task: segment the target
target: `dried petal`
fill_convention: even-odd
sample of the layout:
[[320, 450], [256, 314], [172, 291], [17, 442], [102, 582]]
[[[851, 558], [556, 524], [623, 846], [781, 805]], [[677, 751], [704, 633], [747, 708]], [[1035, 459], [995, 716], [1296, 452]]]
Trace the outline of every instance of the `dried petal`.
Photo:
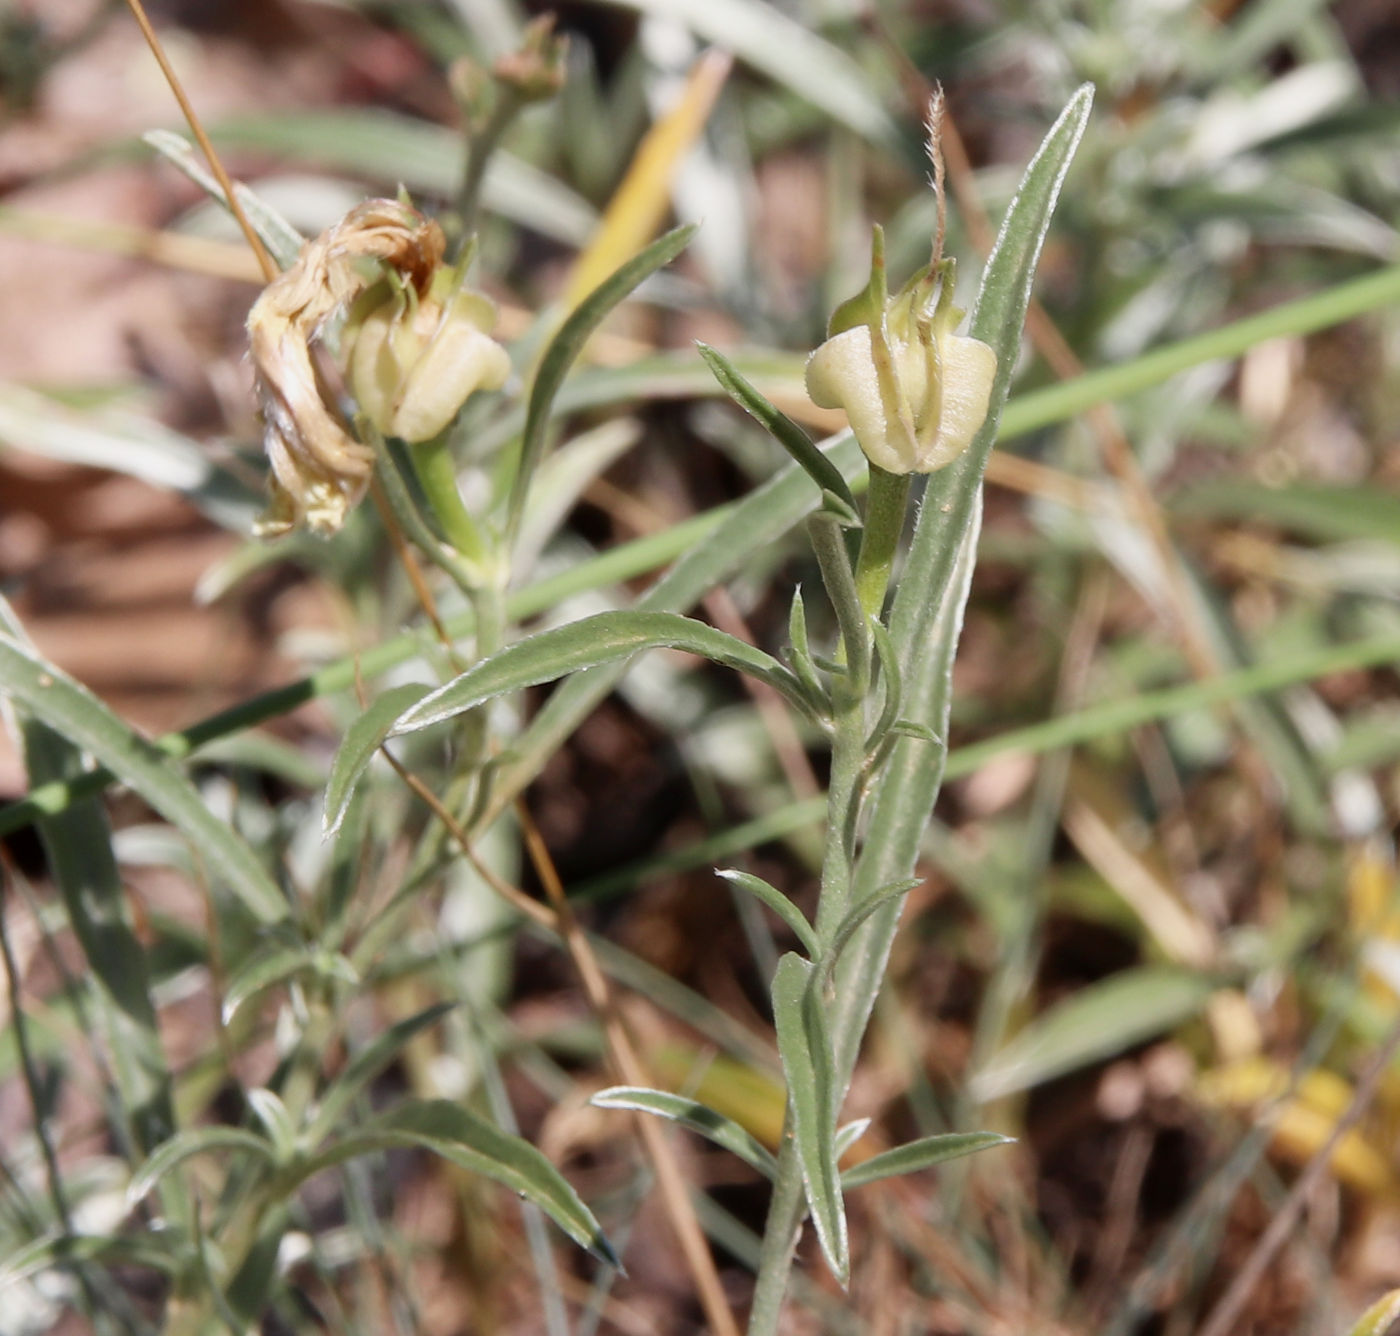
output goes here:
[[250, 351], [265, 426], [264, 445], [273, 469], [271, 507], [258, 523], [257, 533], [268, 536], [284, 533], [300, 522], [324, 534], [337, 530], [366, 489], [373, 465], [371, 449], [350, 437], [327, 402], [313, 361], [312, 346], [329, 318], [379, 277], [359, 261], [378, 260], [419, 291], [425, 291], [442, 260], [445, 243], [440, 227], [410, 208], [388, 199], [363, 203], [304, 247], [296, 263], [268, 285], [252, 308], [248, 320]]

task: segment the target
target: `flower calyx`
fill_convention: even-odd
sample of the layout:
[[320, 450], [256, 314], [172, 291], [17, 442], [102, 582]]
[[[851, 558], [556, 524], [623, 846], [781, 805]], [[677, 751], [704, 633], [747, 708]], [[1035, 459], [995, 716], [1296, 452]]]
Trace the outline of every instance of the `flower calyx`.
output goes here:
[[918, 273], [892, 298], [887, 295], [882, 229], [874, 230], [870, 281], [865, 289], [835, 309], [829, 324], [827, 340], [809, 357], [806, 370], [807, 393], [819, 407], [844, 409], [860, 447], [872, 463], [893, 474], [929, 473], [947, 465], [965, 451], [986, 419], [997, 362], [995, 352], [983, 341], [953, 333], [965, 313], [953, 306], [954, 261], [937, 260]]
[[465, 286], [470, 254], [458, 266], [438, 268], [425, 291], [393, 278], [369, 291], [359, 304], [370, 309], [352, 312], [342, 343], [350, 387], [362, 410], [380, 433], [414, 443], [431, 440], [446, 429], [469, 397], [479, 390], [499, 390], [512, 367], [507, 350], [491, 337], [497, 310], [489, 298]]

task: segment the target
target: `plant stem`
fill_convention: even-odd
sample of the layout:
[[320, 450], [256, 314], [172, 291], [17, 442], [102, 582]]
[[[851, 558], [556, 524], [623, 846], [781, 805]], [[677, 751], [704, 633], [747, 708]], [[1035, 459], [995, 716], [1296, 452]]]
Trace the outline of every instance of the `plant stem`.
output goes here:
[[496, 85], [498, 94], [497, 102], [484, 126], [474, 135], [468, 131], [463, 178], [457, 197], [457, 211], [462, 238], [470, 237], [475, 227], [486, 167], [492, 153], [522, 106], [519, 96], [509, 84], [498, 81]]
[[778, 1159], [778, 1170], [762, 1240], [758, 1275], [747, 1328], [747, 1336], [778, 1336], [784, 1298], [800, 1231], [805, 1205], [800, 1168], [794, 1142], [785, 1131]]
[[410, 446], [410, 452], [421, 488], [441, 531], [481, 585], [489, 582], [490, 551], [485, 537], [463, 503], [457, 481], [455, 464], [446, 443], [445, 433], [432, 440]]
[[[864, 622], [864, 601], [858, 598], [838, 525], [813, 523], [812, 535], [825, 580], [844, 631], [838, 659], [847, 662], [847, 673], [833, 678], [833, 745], [827, 800], [827, 836], [815, 930], [825, 953], [849, 908], [855, 869], [856, 835], [861, 796], [860, 783], [865, 752], [866, 704], [871, 685], [869, 632]], [[793, 1140], [786, 1133], [779, 1154], [778, 1171], [760, 1254], [760, 1265], [748, 1330], [750, 1336], [776, 1336], [796, 1244], [806, 1206], [801, 1171]], [[901, 526], [906, 480], [883, 474], [892, 486], [884, 487], [873, 566], [880, 587], [875, 601], [882, 602], [892, 548], [884, 539], [890, 530], [897, 539]], [[867, 541], [861, 548], [862, 559], [870, 546], [867, 526]]]
[[910, 484], [909, 474], [892, 474], [871, 462], [865, 526], [855, 572], [856, 585], [862, 606], [868, 616], [878, 616], [883, 608], [894, 558], [903, 530]]

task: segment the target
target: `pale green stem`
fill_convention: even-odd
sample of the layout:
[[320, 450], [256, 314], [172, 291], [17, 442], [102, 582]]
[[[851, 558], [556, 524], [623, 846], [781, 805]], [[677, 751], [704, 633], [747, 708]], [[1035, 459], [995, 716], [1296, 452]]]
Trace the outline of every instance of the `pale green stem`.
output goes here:
[[444, 434], [430, 441], [409, 446], [409, 450], [418, 480], [433, 516], [446, 539], [482, 583], [487, 582], [491, 554], [486, 537], [466, 509], [458, 487], [455, 464], [446, 443]]
[[[869, 631], [853, 622], [854, 608], [840, 618], [845, 633], [838, 659], [850, 663], [850, 672], [833, 680], [833, 749], [827, 801], [827, 838], [816, 923], [817, 934], [825, 952], [848, 910], [855, 873], [856, 833], [864, 758], [869, 671], [857, 672], [859, 662], [869, 663]], [[829, 591], [839, 614], [853, 601], [867, 618], [882, 607], [893, 556], [903, 525], [909, 480], [872, 467], [871, 501], [855, 577], [855, 591], [847, 589], [851, 576], [840, 533], [834, 525], [813, 525], [813, 540]], [[777, 1336], [798, 1233], [806, 1208], [800, 1167], [793, 1143], [785, 1132], [760, 1255], [760, 1264], [748, 1329], [749, 1336]], [[854, 646], [846, 641], [863, 634], [863, 643]]]
[[903, 530], [910, 484], [909, 474], [893, 474], [871, 463], [865, 525], [855, 573], [857, 589], [862, 606], [868, 616], [877, 616], [882, 612], [894, 558]]
[[747, 1328], [748, 1336], [777, 1336], [781, 1329], [782, 1308], [805, 1208], [805, 1202], [800, 1167], [793, 1143], [786, 1130], [779, 1154], [777, 1174], [761, 1247], [758, 1275]]
[[462, 240], [470, 237], [475, 227], [486, 168], [492, 154], [524, 104], [511, 84], [497, 81], [498, 100], [485, 124], [473, 135], [468, 131], [462, 182], [457, 195], [457, 210]]

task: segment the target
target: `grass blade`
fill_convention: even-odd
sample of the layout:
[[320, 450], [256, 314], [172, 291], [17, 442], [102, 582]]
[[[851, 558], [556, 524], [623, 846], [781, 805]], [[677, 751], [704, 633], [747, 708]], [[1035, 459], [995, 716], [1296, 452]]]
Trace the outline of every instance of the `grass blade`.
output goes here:
[[[105, 814], [96, 800], [89, 800], [39, 824], [52, 873], [92, 976], [119, 1097], [134, 1148], [146, 1156], [175, 1132], [175, 1116], [170, 1075], [161, 1045], [146, 952], [134, 932]], [[82, 770], [82, 753], [44, 724], [26, 719], [23, 725], [27, 768], [32, 784], [72, 776]]]
[[680, 22], [707, 41], [731, 53], [829, 115], [835, 121], [876, 144], [888, 148], [898, 142], [898, 131], [887, 112], [871, 90], [871, 79], [845, 51], [799, 24], [776, 6], [756, 0], [612, 0], [640, 12]]
[[211, 813], [195, 789], [160, 750], [137, 735], [87, 689], [25, 645], [0, 634], [0, 689], [40, 720], [94, 757], [133, 789], [189, 839], [213, 873], [222, 879], [260, 923], [273, 923], [288, 916], [287, 902], [244, 840]]
[[1122, 972], [1088, 986], [1040, 1014], [1022, 1030], [974, 1076], [971, 1085], [975, 1100], [984, 1103], [1034, 1086], [1107, 1057], [1114, 1056], [1147, 1039], [1160, 1035], [1198, 1013], [1220, 983], [1200, 972], [1162, 966], [1143, 966]]
[[1388, 1336], [1400, 1316], [1400, 1289], [1391, 1291], [1366, 1310], [1355, 1326], [1349, 1331], [1348, 1336]]
[[[392, 193], [400, 183], [411, 192], [448, 200], [456, 195], [461, 175], [462, 143], [459, 131], [382, 109], [318, 111], [301, 108], [294, 117], [283, 114], [229, 118], [208, 128], [216, 145], [275, 153], [353, 173]], [[565, 245], [584, 245], [597, 226], [597, 214], [583, 198], [551, 176], [507, 152], [497, 150], [491, 157], [482, 190], [486, 208]]]
[[689, 242], [696, 228], [691, 224], [665, 234], [617, 270], [578, 305], [566, 319], [543, 354], [530, 391], [518, 465], [510, 501], [507, 524], [508, 546], [513, 546], [532, 476], [545, 451], [546, 435], [556, 395], [572, 365], [590, 337], [608, 314], [647, 278], [675, 258]]

